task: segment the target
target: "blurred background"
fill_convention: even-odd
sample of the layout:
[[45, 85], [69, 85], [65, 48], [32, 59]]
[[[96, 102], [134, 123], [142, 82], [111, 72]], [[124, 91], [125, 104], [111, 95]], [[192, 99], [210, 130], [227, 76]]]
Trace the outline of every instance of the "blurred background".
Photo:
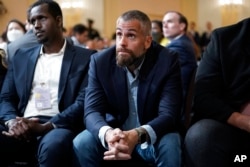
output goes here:
[[[194, 21], [196, 24], [196, 28], [199, 32], [203, 32], [206, 28], [206, 24], [209, 20], [215, 28], [231, 24], [250, 16], [250, 0], [56, 0], [62, 8], [64, 17], [64, 26], [69, 34], [73, 25], [77, 23], [82, 23], [87, 25], [88, 19], [94, 20], [93, 26], [100, 32], [101, 36], [107, 37], [111, 37], [115, 30], [115, 23], [118, 16], [126, 10], [135, 9], [141, 10], [146, 13], [147, 13], [151, 20], [156, 19], [161, 20], [166, 11], [171, 10], [176, 10], [182, 13], [187, 17], [188, 21]], [[8, 21], [14, 18], [25, 22], [26, 18], [26, 11], [30, 4], [31, 4], [36, 0], [0, 0], [0, 32], [3, 32], [6, 28]]]

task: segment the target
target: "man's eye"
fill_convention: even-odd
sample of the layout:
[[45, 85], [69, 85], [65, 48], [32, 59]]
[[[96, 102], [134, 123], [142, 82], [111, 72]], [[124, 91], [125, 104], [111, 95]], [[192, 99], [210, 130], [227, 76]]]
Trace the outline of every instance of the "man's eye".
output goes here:
[[133, 39], [135, 38], [135, 35], [131, 34], [127, 36], [130, 38]]
[[47, 19], [44, 17], [40, 19], [42, 20], [40, 21], [45, 21]]
[[35, 20], [31, 20], [30, 23], [33, 25], [35, 25]]

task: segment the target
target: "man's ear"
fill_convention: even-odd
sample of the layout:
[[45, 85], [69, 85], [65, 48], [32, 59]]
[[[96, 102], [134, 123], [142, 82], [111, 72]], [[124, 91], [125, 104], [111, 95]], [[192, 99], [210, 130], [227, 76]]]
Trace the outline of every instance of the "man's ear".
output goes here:
[[152, 36], [148, 35], [149, 36], [146, 36], [145, 44], [145, 48], [148, 49], [150, 46], [152, 42]]
[[183, 32], [184, 30], [186, 26], [186, 24], [184, 23], [180, 23], [180, 28]]
[[58, 27], [63, 27], [63, 21], [61, 16], [58, 16], [57, 15], [56, 20]]

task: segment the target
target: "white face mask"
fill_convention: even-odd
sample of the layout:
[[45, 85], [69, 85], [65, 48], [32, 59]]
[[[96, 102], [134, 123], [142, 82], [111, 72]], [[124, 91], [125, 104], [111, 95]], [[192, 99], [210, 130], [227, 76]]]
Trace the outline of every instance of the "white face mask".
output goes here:
[[11, 42], [12, 42], [16, 40], [25, 34], [24, 33], [24, 32], [20, 30], [14, 29], [7, 32], [7, 37], [10, 43]]

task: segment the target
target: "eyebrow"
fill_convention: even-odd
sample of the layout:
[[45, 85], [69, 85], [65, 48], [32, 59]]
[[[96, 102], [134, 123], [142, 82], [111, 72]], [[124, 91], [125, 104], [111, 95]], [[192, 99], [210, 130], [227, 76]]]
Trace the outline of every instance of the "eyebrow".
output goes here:
[[[135, 29], [127, 29], [129, 30], [125, 30], [128, 32], [139, 32]], [[122, 31], [122, 29], [118, 27], [118, 28], [115, 29], [118, 30]]]

